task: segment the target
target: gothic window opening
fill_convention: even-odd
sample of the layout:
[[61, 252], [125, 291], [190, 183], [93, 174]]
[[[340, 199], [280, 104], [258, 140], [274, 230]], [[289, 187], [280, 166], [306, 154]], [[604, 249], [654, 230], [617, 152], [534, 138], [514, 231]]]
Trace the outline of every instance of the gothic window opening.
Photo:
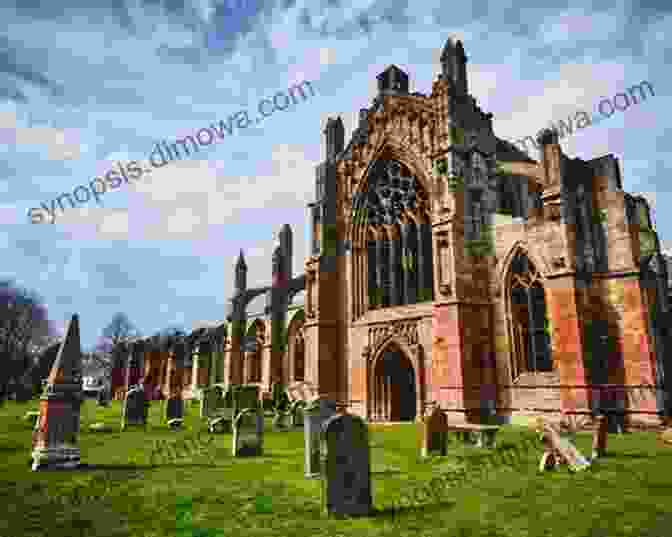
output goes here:
[[538, 272], [526, 255], [519, 253], [512, 260], [510, 272], [509, 291], [510, 331], [512, 343], [511, 369], [514, 380], [524, 373], [547, 372], [553, 371], [553, 365], [551, 351], [551, 342], [550, 325], [547, 314], [544, 289]]
[[[417, 180], [405, 165], [395, 160], [378, 160], [373, 165], [367, 179], [367, 190], [353, 196], [353, 203], [360, 218], [354, 222], [355, 228], [365, 228], [361, 236], [368, 236], [366, 251], [368, 266], [368, 274], [362, 274], [361, 278], [368, 281], [369, 309], [384, 308], [414, 303], [423, 300], [431, 300], [433, 296], [431, 237], [431, 225], [417, 226], [413, 221], [429, 221], [429, 197]], [[357, 270], [364, 271], [363, 264]]]
[[305, 344], [301, 328], [295, 339], [294, 362], [294, 381], [305, 381]]
[[264, 345], [264, 325], [256, 321], [249, 331], [247, 338], [247, 342], [254, 341], [255, 343], [254, 347], [245, 352], [245, 367], [246, 373], [245, 377], [247, 382], [252, 383], [257, 383], [262, 381], [262, 353]]

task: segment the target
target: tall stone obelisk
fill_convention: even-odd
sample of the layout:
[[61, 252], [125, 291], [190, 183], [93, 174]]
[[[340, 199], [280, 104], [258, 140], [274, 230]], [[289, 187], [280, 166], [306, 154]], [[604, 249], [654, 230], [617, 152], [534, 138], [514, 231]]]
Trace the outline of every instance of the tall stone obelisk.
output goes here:
[[33, 435], [32, 470], [59, 468], [65, 469], [74, 468], [80, 465], [80, 451], [77, 441], [80, 422], [80, 406], [83, 398], [82, 383], [82, 361], [78, 315], [74, 314], [68, 326], [65, 339], [61, 345], [47, 381], [47, 385], [40, 399], [40, 416]]

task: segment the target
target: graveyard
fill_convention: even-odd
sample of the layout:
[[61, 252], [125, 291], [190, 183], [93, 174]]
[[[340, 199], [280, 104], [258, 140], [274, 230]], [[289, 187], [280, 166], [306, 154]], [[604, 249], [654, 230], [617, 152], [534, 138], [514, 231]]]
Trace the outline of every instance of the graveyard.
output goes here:
[[[538, 465], [544, 447], [527, 427], [502, 426], [494, 448], [479, 448], [449, 439], [447, 453], [421, 457], [417, 423], [367, 425], [373, 511], [361, 517], [343, 517], [326, 514], [322, 501], [326, 488], [320, 478], [306, 478], [303, 427], [273, 428], [273, 416], [267, 412], [264, 418], [263, 451], [257, 456], [232, 456], [232, 432], [210, 433], [196, 403], [185, 402], [182, 427], [171, 430], [166, 421], [166, 401], [152, 401], [148, 408], [147, 427], [120, 428], [123, 401], [112, 401], [107, 407], [85, 399], [81, 406], [79, 442], [81, 466], [73, 469], [30, 472], [31, 424], [22, 418], [29, 411], [38, 411], [39, 400], [22, 403], [8, 401], [0, 410], [0, 440], [3, 514], [0, 518], [0, 536], [140, 535], [150, 537], [183, 535], [224, 536], [446, 535], [519, 536], [668, 536], [672, 516], [668, 502], [672, 487], [672, 450], [653, 432], [634, 431], [609, 435], [607, 456], [598, 460], [589, 471], [574, 474], [564, 469], [539, 474]], [[448, 474], [461, 466], [463, 478], [434, 496], [427, 485], [440, 475]], [[583, 454], [591, 454], [592, 432], [577, 432], [575, 445]], [[109, 433], [90, 430], [94, 422], [109, 425]], [[485, 464], [484, 459], [495, 453], [506, 453], [493, 464]], [[410, 494], [425, 487], [428, 493]]]

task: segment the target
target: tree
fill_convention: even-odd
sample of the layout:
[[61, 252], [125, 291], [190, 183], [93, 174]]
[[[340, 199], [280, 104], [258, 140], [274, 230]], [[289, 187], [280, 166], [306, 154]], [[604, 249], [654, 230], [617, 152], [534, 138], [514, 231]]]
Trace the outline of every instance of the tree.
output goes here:
[[52, 327], [47, 317], [47, 310], [41, 298], [34, 292], [18, 286], [11, 280], [2, 280], [0, 284], [0, 403], [9, 396], [20, 391], [22, 386], [30, 384], [29, 373], [35, 364], [36, 351], [46, 343], [49, 337], [53, 336]]
[[109, 380], [114, 384], [121, 380], [111, 378], [113, 374], [120, 374], [124, 366], [124, 360], [127, 354], [128, 343], [139, 335], [138, 331], [133, 324], [124, 313], [117, 313], [113, 317], [109, 324], [104, 329], [99, 342], [96, 348], [87, 358], [87, 367], [95, 368], [103, 371], [104, 377]]
[[55, 341], [48, 347], [42, 351], [38, 357], [35, 365], [30, 372], [33, 396], [39, 396], [42, 392], [42, 382], [47, 378], [56, 359], [61, 343], [61, 341]]

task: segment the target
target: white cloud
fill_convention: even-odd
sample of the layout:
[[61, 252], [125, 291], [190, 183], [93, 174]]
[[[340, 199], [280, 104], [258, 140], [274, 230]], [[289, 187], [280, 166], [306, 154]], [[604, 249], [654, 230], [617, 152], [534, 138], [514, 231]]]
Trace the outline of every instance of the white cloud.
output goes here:
[[51, 160], [74, 160], [79, 158], [80, 154], [79, 132], [74, 129], [60, 129], [47, 126], [21, 126], [17, 116], [11, 111], [0, 112], [0, 142], [4, 144], [15, 145], [21, 150], [25, 145], [29, 148], [33, 146], [46, 150], [47, 158]]

